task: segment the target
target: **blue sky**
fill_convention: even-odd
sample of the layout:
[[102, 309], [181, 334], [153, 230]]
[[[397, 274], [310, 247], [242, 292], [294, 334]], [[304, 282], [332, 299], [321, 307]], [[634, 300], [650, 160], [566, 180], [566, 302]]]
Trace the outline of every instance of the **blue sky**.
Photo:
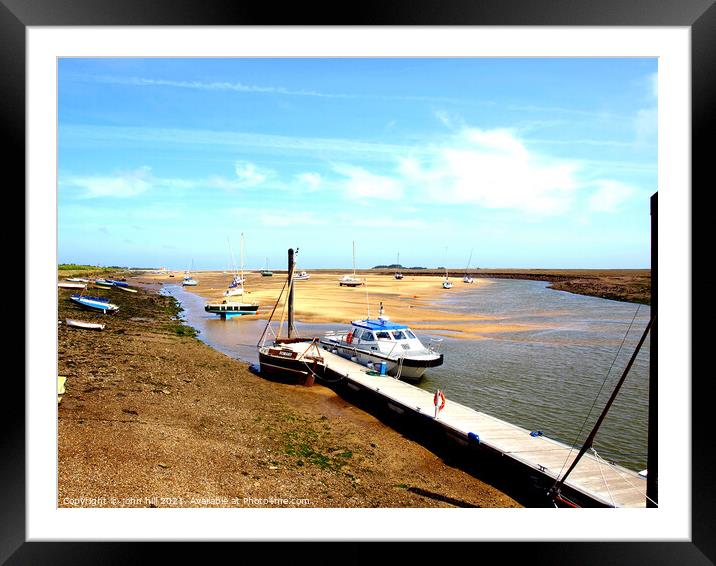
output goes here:
[[472, 267], [639, 268], [649, 267], [649, 197], [657, 188], [657, 59], [254, 59], [61, 59], [59, 63], [58, 261], [172, 268], [225, 269], [230, 266], [227, 238], [231, 241], [238, 262], [239, 234], [245, 233], [245, 267], [284, 267], [287, 247], [300, 247], [299, 268], [351, 267], [354, 240], [358, 269], [394, 262], [399, 252], [402, 265], [465, 267], [472, 249]]

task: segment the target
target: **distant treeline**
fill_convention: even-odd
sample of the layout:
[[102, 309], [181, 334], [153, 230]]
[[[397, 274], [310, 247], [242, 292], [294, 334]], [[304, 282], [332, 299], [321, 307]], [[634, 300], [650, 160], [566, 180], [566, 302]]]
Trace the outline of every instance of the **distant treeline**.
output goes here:
[[[131, 268], [126, 267], [128, 266], [119, 266], [115, 265], [105, 266], [99, 266], [82, 264], [66, 263], [58, 264], [58, 270], [89, 270], [94, 269], [117, 270], [126, 270]], [[131, 269], [136, 270], [153, 270], [157, 268], [153, 267], [133, 267]]]
[[98, 266], [82, 264], [66, 263], [58, 264], [58, 269], [63, 270], [77, 270], [102, 269]]
[[392, 264], [388, 265], [378, 265], [373, 267], [372, 269], [400, 269], [417, 270], [426, 269], [428, 268], [420, 266], [408, 267], [403, 266], [400, 264]]

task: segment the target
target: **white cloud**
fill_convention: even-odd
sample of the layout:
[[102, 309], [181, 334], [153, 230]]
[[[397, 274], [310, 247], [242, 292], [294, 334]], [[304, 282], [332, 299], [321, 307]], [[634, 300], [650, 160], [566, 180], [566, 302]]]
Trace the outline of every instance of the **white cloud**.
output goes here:
[[422, 194], [422, 200], [453, 204], [474, 204], [489, 208], [514, 209], [537, 214], [556, 214], [567, 210], [579, 185], [576, 175], [580, 165], [576, 162], [549, 159], [528, 150], [524, 144], [512, 131], [504, 129], [484, 130], [473, 128], [465, 128], [443, 145], [432, 147], [432, 156], [428, 159], [404, 158], [399, 161], [398, 171], [401, 176], [400, 182], [409, 187], [411, 196], [415, 193]]
[[323, 181], [321, 175], [317, 173], [306, 172], [296, 175], [296, 179], [299, 184], [305, 189], [309, 192], [318, 190], [321, 186]]
[[372, 173], [361, 167], [346, 164], [334, 165], [334, 171], [344, 178], [338, 183], [346, 197], [352, 199], [364, 199], [362, 198], [391, 200], [400, 199], [403, 195], [403, 186], [401, 180], [386, 176], [379, 175]]
[[240, 187], [253, 187], [264, 183], [273, 173], [271, 170], [259, 168], [253, 163], [245, 161], [238, 161], [235, 165], [235, 172], [238, 179], [238, 183]]
[[60, 186], [72, 186], [84, 189], [83, 198], [111, 197], [122, 198], [132, 197], [145, 192], [152, 186], [153, 180], [150, 168], [145, 166], [133, 171], [118, 173], [114, 175], [102, 176], [72, 176], [63, 178], [60, 182]]
[[259, 213], [258, 218], [263, 225], [276, 227], [297, 226], [295, 225], [307, 226], [325, 224], [326, 220], [318, 216], [317, 214], [310, 211], [304, 212], [298, 211], [276, 210], [271, 210]]
[[623, 202], [625, 202], [636, 190], [632, 187], [620, 182], [609, 180], [600, 180], [595, 183], [597, 188], [591, 195], [588, 201], [588, 205], [591, 210], [597, 212], [613, 212], [617, 210]]

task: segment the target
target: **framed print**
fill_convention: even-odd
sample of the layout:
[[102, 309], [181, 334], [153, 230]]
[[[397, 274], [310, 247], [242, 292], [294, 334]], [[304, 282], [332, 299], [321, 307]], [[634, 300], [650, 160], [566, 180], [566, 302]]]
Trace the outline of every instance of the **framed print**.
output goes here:
[[[316, 7], [248, 8], [221, 2], [98, 3], [1, 0], [3, 125], [14, 184], [25, 186], [25, 381], [6, 379], [1, 558], [8, 563], [128, 562], [144, 555], [144, 541], [343, 542], [328, 552], [349, 552], [352, 560], [370, 559], [379, 542], [490, 542], [493, 549], [537, 563], [714, 563], [714, 487], [709, 460], [708, 390], [691, 372], [691, 183], [706, 173], [706, 137], [713, 114], [716, 8], [707, 0], [679, 4], [566, 2], [546, 7], [523, 1], [363, 4], [352, 18]], [[636, 509], [555, 509], [511, 486], [513, 475], [527, 474], [544, 493], [552, 471], [520, 444], [509, 448], [449, 419], [451, 404], [476, 420], [475, 406], [500, 418], [480, 425], [502, 441], [517, 427], [535, 443], [557, 438], [550, 451], [569, 450], [561, 469], [584, 442], [597, 479], [607, 485], [605, 493], [563, 479], [548, 502], [587, 507], [631, 507], [627, 486], [614, 482], [650, 482]], [[322, 398], [280, 378], [255, 390], [225, 355], [268, 367], [333, 381], [396, 378], [390, 387], [363, 387], [390, 409], [373, 412], [356, 392]], [[568, 402], [590, 417], [563, 425], [539, 379], [528, 383], [530, 370], [550, 360], [582, 377], [595, 350], [613, 355]], [[585, 440], [622, 369], [633, 364], [644, 376], [635, 402], [640, 419], [623, 416], [604, 445]], [[642, 297], [574, 287], [575, 271], [602, 268], [651, 282]], [[471, 372], [477, 347], [492, 380], [472, 394], [439, 367], [452, 356]], [[456, 297], [475, 281], [482, 287], [480, 320], [466, 318]], [[658, 290], [659, 333], [649, 346], [628, 360], [643, 328], [656, 320]], [[491, 455], [490, 472], [463, 466], [463, 449]], [[70, 371], [80, 377], [55, 405], [55, 379]], [[498, 366], [522, 375], [522, 392], [499, 383]], [[296, 351], [294, 295], [299, 328], [322, 335]], [[595, 325], [596, 301], [608, 301], [614, 317]], [[439, 311], [426, 297], [453, 287], [458, 287]], [[399, 357], [380, 350], [380, 339], [405, 344]], [[548, 303], [561, 281], [574, 301]], [[515, 395], [513, 413], [499, 413], [499, 397]], [[542, 308], [525, 314], [518, 301], [538, 301]], [[364, 321], [340, 304], [368, 309]], [[433, 359], [406, 353], [418, 343]], [[170, 556], [196, 551], [166, 544]], [[430, 411], [409, 404], [429, 395]], [[336, 297], [332, 315], [322, 312], [327, 297]], [[302, 547], [286, 543], [278, 552], [294, 553]], [[126, 355], [112, 354], [114, 344], [126, 344]], [[58, 348], [76, 351], [58, 362]], [[403, 278], [409, 291], [390, 291]], [[415, 420], [394, 424], [407, 410]], [[627, 467], [615, 466], [614, 446]], [[437, 446], [451, 434], [454, 448]], [[254, 323], [251, 335], [233, 332]], [[288, 338], [281, 336], [286, 309]], [[204, 404], [200, 417], [185, 417]], [[622, 446], [632, 434], [640, 443]]]

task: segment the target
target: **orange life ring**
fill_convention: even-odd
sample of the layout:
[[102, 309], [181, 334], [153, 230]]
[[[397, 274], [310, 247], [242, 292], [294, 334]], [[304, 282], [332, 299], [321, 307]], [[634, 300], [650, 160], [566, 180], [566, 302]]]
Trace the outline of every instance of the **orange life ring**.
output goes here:
[[446, 402], [446, 400], [444, 394], [441, 390], [437, 390], [435, 393], [434, 398], [434, 405], [438, 408], [438, 412], [444, 409]]
[[353, 333], [352, 331], [348, 333], [346, 337], [346, 342], [349, 344], [351, 344], [353, 340]]

